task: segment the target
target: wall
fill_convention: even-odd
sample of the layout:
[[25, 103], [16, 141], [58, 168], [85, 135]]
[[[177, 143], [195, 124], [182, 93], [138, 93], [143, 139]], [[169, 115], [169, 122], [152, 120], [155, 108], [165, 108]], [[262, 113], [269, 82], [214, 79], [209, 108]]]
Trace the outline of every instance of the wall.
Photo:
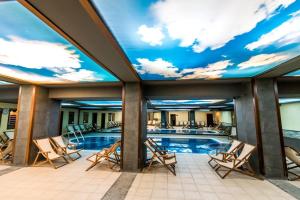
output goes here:
[[215, 112], [209, 111], [208, 112], [204, 111], [196, 111], [195, 114], [195, 118], [196, 122], [201, 122], [201, 121], [206, 123], [207, 121], [207, 114], [213, 114], [214, 121], [215, 119], [216, 121], [216, 116]]
[[7, 130], [7, 125], [9, 113], [9, 109], [15, 109], [17, 108], [17, 104], [4, 103], [0, 102], [0, 108], [4, 109], [3, 110], [0, 124], [0, 133]]
[[[179, 122], [188, 121], [188, 111], [170, 111], [169, 114], [169, 116], [171, 116], [171, 114], [175, 114], [176, 116], [176, 121]], [[169, 117], [170, 120], [171, 117]]]
[[[115, 113], [115, 121], [121, 122], [122, 120], [122, 112], [120, 111], [109, 111], [91, 110], [80, 110], [80, 112], [79, 113], [79, 109], [66, 108], [62, 108], [62, 111], [64, 111], [62, 131], [64, 133], [67, 131], [66, 128], [68, 124], [68, 120], [69, 112], [75, 112], [75, 124], [82, 124], [83, 122], [83, 114], [84, 112], [88, 112], [89, 114], [88, 123], [91, 123], [92, 121], [92, 114], [94, 113], [98, 113], [97, 124], [98, 125], [102, 124], [101, 123], [101, 113], [106, 113], [106, 118], [105, 120], [107, 126], [108, 119], [108, 115], [107, 113]], [[78, 119], [78, 114], [79, 116], [79, 122]]]
[[62, 115], [63, 119], [62, 128], [62, 133], [64, 133], [68, 130], [66, 128], [68, 124], [69, 116], [69, 112], [73, 112], [75, 113], [74, 116], [74, 123], [77, 124], [78, 122], [78, 109], [66, 108], [62, 108], [61, 111], [63, 111], [63, 117]]
[[291, 103], [287, 104], [282, 104], [280, 107], [280, 111], [282, 124], [282, 128], [288, 130], [300, 131], [300, 122], [299, 118], [300, 114], [300, 103]]
[[228, 123], [232, 124], [232, 112], [230, 111], [224, 111], [220, 112], [221, 114], [220, 118], [220, 122]]

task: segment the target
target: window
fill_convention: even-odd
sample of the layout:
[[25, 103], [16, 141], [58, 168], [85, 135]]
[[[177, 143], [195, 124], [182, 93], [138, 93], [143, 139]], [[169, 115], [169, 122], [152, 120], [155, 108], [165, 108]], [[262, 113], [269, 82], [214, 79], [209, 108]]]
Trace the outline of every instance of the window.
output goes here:
[[73, 112], [69, 112], [68, 120], [68, 124], [74, 124], [74, 119], [75, 113]]
[[108, 113], [108, 121], [115, 121], [115, 113]]
[[14, 129], [15, 127], [16, 122], [16, 118], [17, 114], [16, 109], [9, 109], [9, 114], [7, 126], [7, 129]]
[[83, 112], [83, 123], [88, 123], [89, 121], [89, 113], [87, 112]]

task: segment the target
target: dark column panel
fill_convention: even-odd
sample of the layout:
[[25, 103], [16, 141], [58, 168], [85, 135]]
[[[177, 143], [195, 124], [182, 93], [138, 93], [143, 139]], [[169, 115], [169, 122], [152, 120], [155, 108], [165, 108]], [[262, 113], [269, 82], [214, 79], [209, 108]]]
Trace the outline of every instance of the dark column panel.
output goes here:
[[258, 134], [259, 127], [258, 126], [258, 121], [256, 115], [256, 110], [254, 98], [252, 89], [252, 85], [251, 83], [248, 83], [244, 84], [244, 94], [239, 97], [235, 99], [235, 105], [236, 119], [237, 127], [238, 139], [244, 142], [257, 146], [257, 150], [254, 156], [252, 157], [251, 164], [256, 171], [262, 173], [264, 173], [263, 164], [263, 156], [260, 143], [260, 137]]
[[259, 79], [249, 83], [245, 84], [244, 93], [243, 95], [236, 99], [235, 103], [237, 123], [238, 138], [243, 141], [257, 146], [257, 153], [252, 160], [254, 167], [267, 177], [272, 178], [286, 178], [286, 169], [283, 148], [283, 143], [281, 125], [278, 103], [277, 90], [276, 84], [273, 79]]
[[259, 79], [255, 81], [255, 91], [259, 113], [259, 119], [261, 131], [262, 145], [264, 155], [264, 159], [265, 173], [267, 177], [274, 178], [282, 178], [286, 177], [286, 168], [284, 156], [283, 139], [281, 124], [280, 114], [276, 82], [272, 79]]
[[138, 171], [142, 168], [146, 154], [145, 148], [143, 143], [145, 139], [146, 135], [146, 126], [147, 122], [146, 115], [146, 101], [142, 97], [141, 85], [138, 83], [125, 83], [123, 91], [123, 119], [122, 148], [122, 169], [125, 171]]
[[167, 122], [167, 112], [165, 111], [161, 111], [161, 128], [166, 128]]
[[32, 139], [43, 138], [58, 135], [59, 121], [60, 102], [52, 100], [48, 98], [48, 89], [41, 87], [29, 85], [21, 85], [20, 90], [18, 102], [18, 117], [16, 125], [15, 141], [14, 154], [14, 164], [27, 165], [31, 163], [33, 159], [36, 155], [37, 149], [33, 144]]
[[195, 128], [195, 112], [196, 111], [192, 110], [190, 111], [189, 112], [189, 116], [190, 128]]

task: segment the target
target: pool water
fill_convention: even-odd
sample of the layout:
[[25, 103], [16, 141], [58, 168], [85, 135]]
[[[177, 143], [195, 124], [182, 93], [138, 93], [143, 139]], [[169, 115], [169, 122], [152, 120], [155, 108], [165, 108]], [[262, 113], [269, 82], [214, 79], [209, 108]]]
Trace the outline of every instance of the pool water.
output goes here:
[[[201, 139], [181, 138], [154, 138], [158, 145], [162, 145], [168, 150], [172, 152], [181, 153], [197, 153], [201, 154], [214, 153], [218, 150], [222, 150], [228, 146], [226, 143], [222, 143], [214, 139]], [[77, 144], [77, 149], [96, 150], [100, 150], [109, 147], [117, 141], [120, 140], [120, 137], [106, 137], [103, 136], [99, 137], [86, 137], [84, 141], [81, 137], [79, 140], [79, 144], [76, 139], [72, 139], [71, 142]]]

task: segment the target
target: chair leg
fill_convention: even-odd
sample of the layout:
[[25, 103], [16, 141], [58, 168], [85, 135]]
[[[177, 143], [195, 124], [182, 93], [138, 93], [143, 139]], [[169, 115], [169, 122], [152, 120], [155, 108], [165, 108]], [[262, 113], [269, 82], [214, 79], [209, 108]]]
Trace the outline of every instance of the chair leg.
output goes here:
[[209, 165], [214, 169], [217, 165], [217, 164], [213, 166], [211, 163], [214, 159], [212, 157], [208, 162]]
[[32, 166], [35, 166], [38, 159], [40, 155], [40, 152], [38, 152], [37, 156], [35, 158], [34, 162]]

